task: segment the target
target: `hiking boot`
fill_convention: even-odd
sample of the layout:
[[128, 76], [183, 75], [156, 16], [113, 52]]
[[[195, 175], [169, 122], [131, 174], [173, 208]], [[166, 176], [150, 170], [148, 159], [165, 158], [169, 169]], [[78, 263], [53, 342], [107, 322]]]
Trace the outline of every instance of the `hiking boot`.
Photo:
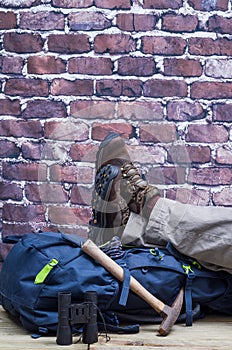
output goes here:
[[[160, 196], [157, 188], [150, 185], [147, 181], [143, 179], [138, 170], [132, 163], [124, 141], [118, 134], [112, 133], [106, 137], [101, 144], [97, 153], [96, 162], [96, 169], [97, 169], [92, 200], [92, 217], [90, 224], [94, 230], [92, 230], [91, 237], [95, 242], [98, 241], [103, 244], [117, 234], [120, 238], [122, 234], [129, 217], [130, 211], [140, 214], [143, 208], [143, 214], [148, 216], [154, 204]], [[144, 207], [145, 201], [147, 205]]]
[[121, 178], [122, 176], [120, 190], [122, 196], [126, 202], [128, 206], [130, 211], [149, 217], [150, 211], [151, 206], [151, 210], [160, 196], [158, 188], [149, 184], [149, 182], [142, 177], [139, 171], [132, 162], [126, 162], [121, 168]]
[[130, 157], [123, 139], [116, 133], [110, 133], [102, 142], [99, 147], [96, 157], [96, 174], [93, 193], [92, 196], [92, 217], [89, 223], [91, 227], [90, 237], [98, 244], [103, 244], [110, 240], [113, 236], [121, 236], [129, 217], [129, 208], [120, 193], [120, 185], [121, 175], [120, 168], [126, 162], [130, 161]]

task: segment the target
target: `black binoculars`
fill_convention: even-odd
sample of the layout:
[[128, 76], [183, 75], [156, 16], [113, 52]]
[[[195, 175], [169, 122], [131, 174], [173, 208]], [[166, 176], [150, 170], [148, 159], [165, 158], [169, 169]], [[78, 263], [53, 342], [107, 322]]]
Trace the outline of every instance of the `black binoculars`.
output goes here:
[[87, 291], [84, 296], [84, 302], [79, 304], [72, 304], [71, 299], [71, 293], [67, 292], [60, 292], [58, 295], [58, 321], [57, 336], [56, 341], [58, 345], [72, 345], [72, 326], [79, 324], [83, 324], [83, 330], [82, 339], [84, 344], [92, 344], [98, 342], [97, 310], [97, 293], [94, 291]]

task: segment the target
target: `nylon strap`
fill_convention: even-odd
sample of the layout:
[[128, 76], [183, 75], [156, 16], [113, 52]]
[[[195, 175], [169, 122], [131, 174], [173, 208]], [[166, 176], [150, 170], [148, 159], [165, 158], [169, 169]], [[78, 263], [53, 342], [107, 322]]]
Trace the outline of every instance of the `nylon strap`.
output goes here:
[[54, 258], [49, 262], [49, 263], [44, 266], [36, 276], [34, 283], [35, 284], [39, 284], [44, 283], [45, 280], [48, 275], [53, 268], [58, 264], [58, 260]]

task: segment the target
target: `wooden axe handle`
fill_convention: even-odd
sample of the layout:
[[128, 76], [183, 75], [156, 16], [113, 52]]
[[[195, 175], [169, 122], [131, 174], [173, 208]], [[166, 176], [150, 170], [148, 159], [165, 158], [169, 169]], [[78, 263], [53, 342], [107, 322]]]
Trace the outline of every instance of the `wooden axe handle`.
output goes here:
[[[120, 266], [113, 260], [108, 256], [89, 239], [82, 245], [82, 250], [97, 261], [107, 270], [120, 281], [123, 282], [124, 278], [124, 269]], [[130, 289], [139, 296], [151, 306], [154, 310], [160, 314], [165, 310], [165, 304], [154, 296], [146, 289], [132, 276], [130, 278]]]

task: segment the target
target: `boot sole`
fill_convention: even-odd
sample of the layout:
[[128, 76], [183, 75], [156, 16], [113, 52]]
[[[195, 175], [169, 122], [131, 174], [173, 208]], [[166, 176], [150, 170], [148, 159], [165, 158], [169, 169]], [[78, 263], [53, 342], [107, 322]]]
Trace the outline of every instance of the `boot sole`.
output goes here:
[[[95, 219], [90, 220], [89, 224], [92, 228], [91, 237], [92, 240], [99, 244], [105, 243], [104, 239], [102, 239], [107, 229], [107, 207], [114, 179], [118, 176], [119, 172], [119, 167], [108, 164], [102, 167], [97, 173], [96, 175], [94, 189], [93, 193], [92, 200], [93, 215]], [[97, 222], [94, 222], [96, 218]], [[109, 230], [114, 228], [108, 228]]]

